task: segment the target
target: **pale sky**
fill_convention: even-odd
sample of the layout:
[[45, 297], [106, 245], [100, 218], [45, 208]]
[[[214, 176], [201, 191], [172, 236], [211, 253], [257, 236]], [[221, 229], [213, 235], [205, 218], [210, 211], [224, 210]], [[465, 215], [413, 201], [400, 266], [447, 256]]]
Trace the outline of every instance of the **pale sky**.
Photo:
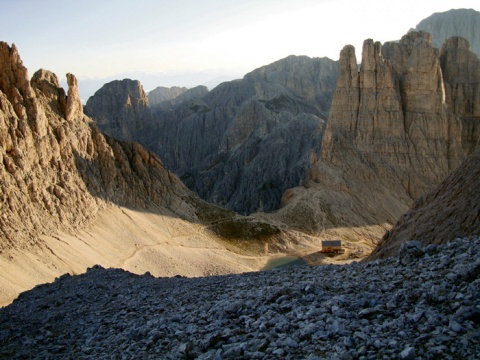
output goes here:
[[[0, 0], [0, 41], [16, 44], [30, 76], [39, 68], [51, 70], [63, 79], [67, 71], [75, 74], [79, 80], [91, 78], [105, 78], [128, 72], [159, 73], [171, 75], [209, 71], [213, 73], [243, 76], [247, 72], [290, 55], [306, 55], [310, 57], [328, 57], [337, 61], [341, 49], [347, 44], [355, 45], [359, 58], [363, 41], [368, 38], [383, 42], [398, 39], [423, 19], [436, 12], [441, 12], [456, 8], [470, 8], [480, 11], [480, 0], [407, 0], [397, 1], [375, 0], [138, 0]], [[181, 84], [157, 84], [162, 86], [185, 85]]]

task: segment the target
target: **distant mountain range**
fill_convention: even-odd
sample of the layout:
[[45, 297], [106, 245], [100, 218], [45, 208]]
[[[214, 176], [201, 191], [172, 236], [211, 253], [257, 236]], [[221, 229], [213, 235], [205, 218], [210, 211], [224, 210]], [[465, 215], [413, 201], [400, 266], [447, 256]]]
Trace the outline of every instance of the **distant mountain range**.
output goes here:
[[[220, 69], [215, 71], [195, 72], [189, 72], [178, 74], [159, 73], [149, 72], [129, 72], [118, 74], [104, 78], [79, 78], [78, 83], [80, 96], [83, 104], [98, 90], [105, 84], [112, 81], [120, 79], [140, 79], [147, 92], [160, 85], [168, 87], [175, 86], [187, 87], [190, 88], [199, 85], [203, 85], [210, 89], [212, 89], [223, 82], [241, 78], [242, 74], [234, 74], [224, 70]], [[59, 84], [66, 89], [67, 85], [62, 79]]]
[[[328, 118], [333, 95], [337, 85], [338, 65], [333, 60], [291, 56], [251, 72], [242, 79], [223, 83], [209, 93], [201, 92], [184, 100], [180, 96], [173, 102], [172, 98], [161, 106], [157, 104], [143, 110], [149, 121], [139, 121], [124, 103], [120, 102], [118, 111], [111, 108], [112, 101], [101, 101], [102, 90], [95, 94], [86, 105], [87, 114], [98, 120], [101, 130], [123, 139], [139, 141], [160, 156], [168, 168], [177, 173], [185, 184], [206, 200], [244, 214], [279, 209], [284, 190], [300, 185], [312, 160], [319, 157], [324, 124]], [[462, 31], [473, 36], [473, 44], [477, 41], [475, 30], [478, 26], [475, 20], [478, 13], [472, 10], [456, 10], [451, 12], [433, 15], [420, 23], [419, 27], [434, 23], [436, 28], [443, 29], [439, 38]], [[376, 49], [386, 57], [393, 58], [398, 48], [392, 45]], [[137, 102], [145, 103], [145, 99], [138, 98], [137, 93], [128, 95]], [[94, 103], [108, 103], [107, 109], [96, 108]], [[113, 117], [123, 119], [113, 129]], [[116, 115], [119, 110], [133, 115]], [[114, 82], [105, 85], [105, 89], [112, 87]], [[421, 186], [416, 194], [426, 189]], [[149, 100], [152, 105], [153, 92]], [[397, 96], [403, 96], [399, 90]], [[448, 25], [441, 26], [442, 21]]]

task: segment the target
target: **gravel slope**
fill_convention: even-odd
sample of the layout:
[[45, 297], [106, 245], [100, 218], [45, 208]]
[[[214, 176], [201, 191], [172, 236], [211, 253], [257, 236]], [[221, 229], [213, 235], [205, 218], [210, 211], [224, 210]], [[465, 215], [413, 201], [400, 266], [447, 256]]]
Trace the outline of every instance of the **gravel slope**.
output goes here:
[[480, 236], [456, 240], [446, 245], [421, 247], [419, 242], [412, 241], [402, 247], [400, 257], [340, 266], [331, 265], [318, 267], [300, 266], [262, 272], [200, 278], [155, 278], [147, 274], [139, 276], [117, 269], [106, 269], [96, 266], [80, 276], [63, 276], [51, 284], [42, 285], [22, 294], [10, 306], [0, 309], [0, 358], [76, 358], [253, 359], [391, 359], [439, 358], [452, 359], [479, 359], [480, 348]]

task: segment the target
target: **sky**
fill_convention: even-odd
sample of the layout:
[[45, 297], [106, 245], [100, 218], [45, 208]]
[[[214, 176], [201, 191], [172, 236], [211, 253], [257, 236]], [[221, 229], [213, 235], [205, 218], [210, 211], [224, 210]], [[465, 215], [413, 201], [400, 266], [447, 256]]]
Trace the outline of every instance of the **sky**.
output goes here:
[[355, 46], [359, 59], [363, 40], [369, 38], [383, 42], [398, 39], [425, 18], [436, 12], [441, 12], [456, 8], [470, 8], [480, 11], [480, 0], [408, 0], [396, 1], [374, 0], [125, 0], [0, 0], [0, 40], [17, 46], [21, 57], [30, 74], [41, 68], [53, 71], [62, 80], [69, 71], [78, 77], [81, 92], [83, 83], [122, 78], [127, 74], [136, 75], [143, 85], [149, 77], [158, 82], [157, 86], [193, 86], [212, 78], [239, 78], [254, 69], [291, 55], [306, 55], [310, 57], [328, 57], [336, 61], [344, 45], [351, 44]]

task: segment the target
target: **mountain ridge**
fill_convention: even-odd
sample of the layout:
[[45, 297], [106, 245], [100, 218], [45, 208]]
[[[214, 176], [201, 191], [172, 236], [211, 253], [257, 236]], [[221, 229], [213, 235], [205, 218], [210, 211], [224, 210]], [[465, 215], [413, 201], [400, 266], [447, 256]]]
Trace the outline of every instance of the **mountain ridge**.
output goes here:
[[[206, 94], [166, 108], [152, 108], [153, 115], [152, 126], [148, 132], [150, 139], [144, 139], [141, 133], [136, 138], [160, 156], [168, 168], [177, 173], [185, 184], [206, 200], [246, 215], [259, 210], [272, 211], [279, 207], [282, 194], [287, 188], [300, 184], [315, 148], [321, 141], [324, 119], [327, 115], [336, 80], [336, 62], [325, 58], [310, 58], [303, 56], [290, 56], [246, 74], [243, 79], [222, 83]], [[134, 121], [124, 120], [125, 127], [130, 127]], [[89, 108], [89, 113], [95, 120], [96, 114]], [[283, 164], [275, 169], [272, 164]], [[99, 112], [99, 122], [103, 115]]]

